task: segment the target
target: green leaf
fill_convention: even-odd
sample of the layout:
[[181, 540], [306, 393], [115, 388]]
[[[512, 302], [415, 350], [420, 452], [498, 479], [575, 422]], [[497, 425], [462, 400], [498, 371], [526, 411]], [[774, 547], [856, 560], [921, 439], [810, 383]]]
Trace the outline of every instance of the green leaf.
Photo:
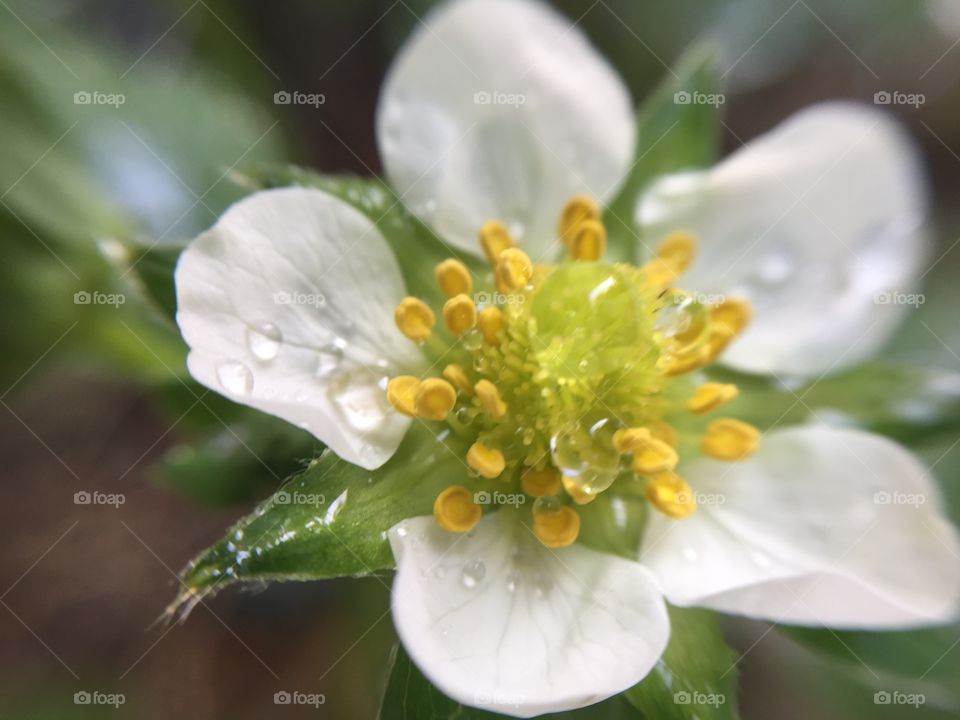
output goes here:
[[[378, 720], [490, 720], [505, 716], [465, 706], [445, 696], [422, 675], [401, 646], [394, 651], [389, 679], [383, 698]], [[624, 720], [641, 717], [620, 695], [601, 703], [571, 712], [538, 716], [542, 718], [562, 718], [570, 720]], [[509, 713], [510, 705], [504, 704], [504, 711]]]
[[611, 249], [628, 261], [639, 261], [644, 254], [639, 241], [639, 231], [634, 222], [635, 207], [642, 190], [658, 176], [679, 171], [707, 167], [715, 161], [719, 146], [719, 105], [700, 102], [682, 103], [675, 100], [676, 93], [688, 93], [690, 97], [717, 96], [719, 82], [715, 71], [714, 51], [706, 46], [699, 46], [688, 52], [661, 84], [640, 108], [638, 115], [638, 132], [635, 163], [614, 200], [610, 203], [604, 216], [610, 238]]
[[321, 189], [347, 202], [365, 214], [381, 231], [392, 249], [400, 265], [409, 293], [420, 297], [432, 304], [442, 304], [445, 299], [439, 291], [434, 278], [434, 266], [449, 257], [460, 258], [476, 275], [483, 276], [490, 270], [477, 259], [447, 245], [424, 224], [407, 210], [401, 201], [385, 183], [379, 179], [321, 175], [312, 171], [294, 166], [265, 166], [234, 173], [234, 179], [252, 189], [262, 189], [295, 185]]
[[877, 360], [825, 378], [811, 380], [805, 385], [788, 388], [776, 380], [716, 368], [709, 370], [712, 378], [735, 383], [740, 387], [741, 396], [730, 409], [739, 418], [764, 429], [839, 415], [855, 424], [905, 441], [924, 438], [934, 431], [947, 429], [960, 424], [960, 373], [908, 365], [896, 365]]
[[645, 679], [625, 693], [628, 700], [649, 718], [659, 720], [730, 720], [738, 717], [736, 697], [736, 657], [726, 644], [720, 631], [716, 614], [707, 610], [670, 607], [671, 634], [668, 647], [660, 661]]
[[310, 580], [346, 576], [361, 576], [394, 567], [386, 531], [404, 518], [431, 514], [435, 496], [453, 482], [470, 486], [463, 460], [467, 446], [457, 439], [438, 440], [424, 423], [415, 422], [394, 457], [381, 468], [371, 471], [349, 464], [328, 450], [247, 517], [232, 527], [224, 538], [193, 560], [181, 575], [185, 587], [173, 608], [237, 581]]

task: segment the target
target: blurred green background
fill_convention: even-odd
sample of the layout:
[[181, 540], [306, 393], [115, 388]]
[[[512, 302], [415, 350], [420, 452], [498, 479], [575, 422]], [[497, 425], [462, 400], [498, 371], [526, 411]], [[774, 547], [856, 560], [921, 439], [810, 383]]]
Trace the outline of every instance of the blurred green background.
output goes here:
[[[246, 0], [0, 2], [0, 456], [6, 500], [0, 506], [0, 716], [7, 718], [150, 718], [375, 717], [393, 634], [387, 614], [389, 579], [373, 578], [226, 592], [195, 611], [184, 625], [154, 624], [176, 592], [176, 571], [318, 449], [314, 440], [277, 422], [231, 405], [192, 382], [184, 370], [185, 350], [170, 319], [170, 263], [182, 245], [246, 192], [243, 174], [267, 162], [294, 162], [326, 172], [372, 175], [380, 170], [373, 129], [377, 95], [390, 58], [433, 3], [426, 0], [294, 0], [270, 4]], [[889, 359], [949, 369], [960, 369], [960, 326], [953, 311], [960, 261], [957, 197], [960, 173], [960, 3], [955, 0], [601, 0], [554, 4], [579, 24], [627, 81], [638, 104], [691, 42], [713, 39], [727, 98], [722, 145], [729, 152], [808, 103], [839, 96], [872, 102], [876, 91], [922, 93], [923, 104], [889, 108], [901, 116], [925, 157], [933, 189], [938, 247], [925, 280], [926, 303], [913, 313], [884, 355]], [[878, 636], [770, 632], [764, 624], [729, 621], [728, 639], [742, 656], [740, 702], [745, 718], [946, 718], [960, 715], [960, 627]], [[944, 483], [957, 520], [960, 507], [958, 429], [954, 427], [910, 438]], [[321, 709], [274, 706], [274, 692], [294, 689], [326, 695]], [[921, 708], [875, 705], [877, 690], [925, 693]], [[320, 107], [274, 104], [274, 93], [285, 90], [324, 94]], [[75, 692], [124, 693], [120, 709], [75, 703]], [[74, 494], [85, 491], [123, 494], [118, 507], [75, 504]]]

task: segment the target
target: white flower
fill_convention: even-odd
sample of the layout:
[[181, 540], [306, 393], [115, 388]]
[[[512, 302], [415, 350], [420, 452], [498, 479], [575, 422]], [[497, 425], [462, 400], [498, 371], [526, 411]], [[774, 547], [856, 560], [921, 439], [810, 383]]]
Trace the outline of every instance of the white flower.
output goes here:
[[[178, 322], [190, 349], [189, 370], [197, 380], [227, 397], [301, 425], [350, 462], [372, 470], [389, 460], [411, 422], [452, 420], [479, 433], [466, 458], [471, 469], [488, 479], [501, 475], [536, 501], [536, 507], [482, 512], [457, 483], [438, 498], [434, 517], [411, 518], [389, 531], [398, 570], [392, 598], [396, 627], [413, 660], [441, 690], [462, 703], [522, 717], [580, 707], [621, 692], [642, 679], [664, 651], [670, 630], [663, 600], [789, 623], [864, 628], [897, 628], [954, 618], [960, 589], [960, 543], [927, 472], [903, 449], [879, 435], [812, 426], [773, 431], [757, 450], [758, 432], [732, 419], [680, 428], [706, 437], [697, 445], [675, 431], [630, 399], [691, 382], [669, 378], [711, 362], [744, 327], [751, 303], [754, 320], [722, 360], [742, 370], [812, 376], [855, 362], [877, 349], [894, 326], [898, 307], [875, 303], [876, 293], [908, 290], [926, 249], [919, 229], [926, 201], [912, 149], [892, 122], [876, 111], [840, 103], [811, 108], [709, 170], [662, 178], [638, 200], [637, 219], [645, 240], [669, 239], [642, 268], [563, 262], [552, 272], [539, 263], [559, 259], [555, 220], [560, 211], [594, 212], [583, 196], [609, 201], [633, 162], [635, 123], [627, 90], [574, 26], [539, 4], [525, 0], [457, 0], [433, 13], [400, 53], [385, 84], [376, 126], [388, 178], [401, 198], [458, 253], [476, 253], [480, 228], [498, 289], [523, 302], [477, 309], [469, 296], [473, 278], [458, 261], [437, 270], [449, 298], [443, 314], [457, 353], [476, 362], [477, 372], [448, 364], [441, 379], [419, 379], [430, 363], [409, 339], [430, 337], [435, 316], [422, 302], [408, 297], [400, 269], [379, 230], [362, 213], [321, 191], [296, 188], [260, 192], [237, 204], [184, 252], [177, 270]], [[639, 563], [575, 544], [579, 527], [576, 506], [545, 498], [563, 492], [578, 504], [590, 501], [614, 481], [623, 457], [643, 480], [652, 509]], [[566, 216], [567, 245], [574, 260], [602, 256], [603, 227]], [[603, 398], [606, 415], [576, 393], [617, 370], [636, 394]], [[734, 398], [736, 387], [708, 384], [697, 389], [688, 407], [698, 416]], [[711, 309], [682, 294], [660, 293], [686, 268], [685, 285], [722, 299]], [[883, 503], [885, 496], [923, 497], [923, 503]], [[639, 360], [639, 347], [654, 348], [659, 359]], [[544, 342], [536, 351], [525, 333], [531, 327]], [[684, 322], [672, 328], [660, 325], [673, 312]]]

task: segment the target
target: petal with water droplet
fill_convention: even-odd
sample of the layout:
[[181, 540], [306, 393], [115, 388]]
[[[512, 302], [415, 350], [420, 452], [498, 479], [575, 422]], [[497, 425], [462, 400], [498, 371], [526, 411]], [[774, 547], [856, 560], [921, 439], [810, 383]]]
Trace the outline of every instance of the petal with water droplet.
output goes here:
[[397, 447], [410, 421], [391, 411], [380, 385], [384, 376], [420, 367], [420, 353], [393, 325], [393, 308], [407, 294], [397, 262], [379, 231], [357, 210], [328, 194], [302, 187], [259, 192], [232, 206], [211, 229], [197, 238], [183, 253], [175, 273], [178, 305], [177, 321], [190, 350], [187, 366], [196, 380], [234, 400], [278, 416], [310, 431], [346, 460], [371, 469], [385, 462]]

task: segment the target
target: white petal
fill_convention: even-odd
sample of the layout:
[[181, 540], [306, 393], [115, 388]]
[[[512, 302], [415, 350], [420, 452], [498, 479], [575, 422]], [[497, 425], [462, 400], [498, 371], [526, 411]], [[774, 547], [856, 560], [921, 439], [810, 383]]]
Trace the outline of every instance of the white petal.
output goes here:
[[671, 229], [684, 228], [699, 234], [702, 251], [681, 283], [693, 292], [746, 297], [756, 309], [754, 322], [724, 356], [724, 362], [745, 371], [802, 374], [820, 373], [855, 363], [879, 348], [907, 307], [895, 293], [911, 292], [927, 247], [921, 228], [926, 210], [925, 187], [915, 151], [902, 129], [884, 113], [851, 103], [833, 102], [807, 109], [735, 153], [711, 170], [667, 177], [658, 182], [641, 198], [637, 217], [651, 243]]
[[461, 703], [523, 718], [582, 707], [623, 691], [641, 680], [661, 656], [669, 637], [669, 623], [663, 602], [650, 574], [637, 563], [575, 545], [554, 552], [541, 545], [515, 514], [504, 511], [487, 515], [473, 531], [460, 537], [440, 529], [432, 517], [413, 518], [396, 525], [389, 535], [398, 570], [393, 589], [393, 614], [397, 630], [409, 654], [428, 678], [447, 695]]
[[589, 43], [575, 23], [533, 0], [455, 0], [432, 13], [408, 42], [395, 61], [383, 89], [377, 119], [378, 138], [387, 175], [405, 203], [431, 225], [439, 235], [457, 247], [477, 254], [477, 231], [486, 220], [498, 219], [515, 229], [528, 252], [537, 257], [556, 247], [555, 226], [561, 207], [573, 194], [586, 193], [603, 200], [613, 195], [632, 160], [636, 129], [629, 94], [617, 75]]
[[818, 426], [773, 432], [764, 438], [761, 451], [753, 458], [735, 465], [703, 460], [681, 470], [701, 500], [694, 516], [677, 522], [653, 516], [644, 541], [642, 560], [657, 576], [668, 599], [678, 605], [696, 605], [785, 623], [855, 628], [894, 628], [950, 621], [960, 611], [960, 538], [944, 513], [939, 493], [920, 462], [900, 446], [883, 437], [859, 431]]
[[384, 463], [395, 451], [409, 422], [386, 405], [382, 379], [400, 368], [418, 367], [420, 355], [393, 325], [393, 309], [406, 293], [399, 267], [385, 240], [365, 216], [336, 198], [316, 190], [289, 188], [256, 193], [231, 207], [211, 229], [197, 238], [182, 254], [175, 275], [178, 303], [177, 322], [190, 350], [187, 367], [195, 380], [235, 401], [283, 418], [311, 432], [347, 461], [372, 469]]

